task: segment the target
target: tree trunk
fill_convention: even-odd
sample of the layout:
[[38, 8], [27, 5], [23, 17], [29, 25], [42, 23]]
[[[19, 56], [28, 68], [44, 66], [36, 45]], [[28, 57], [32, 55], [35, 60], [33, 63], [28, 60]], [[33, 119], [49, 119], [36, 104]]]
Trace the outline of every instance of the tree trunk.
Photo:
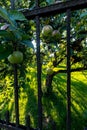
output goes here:
[[[67, 70], [57, 70], [59, 71], [55, 72], [52, 74], [51, 75], [47, 74], [46, 81], [46, 85], [47, 89], [46, 94], [49, 95], [50, 95], [51, 92], [52, 94], [52, 90], [53, 88], [52, 83], [53, 77], [59, 73], [67, 73]], [[70, 72], [80, 72], [86, 70], [87, 70], [87, 66], [86, 68], [82, 67], [77, 67], [79, 68], [71, 69]]]
[[50, 94], [52, 91], [53, 86], [52, 85], [53, 75], [47, 75], [46, 80], [47, 93], [47, 95], [51, 95]]

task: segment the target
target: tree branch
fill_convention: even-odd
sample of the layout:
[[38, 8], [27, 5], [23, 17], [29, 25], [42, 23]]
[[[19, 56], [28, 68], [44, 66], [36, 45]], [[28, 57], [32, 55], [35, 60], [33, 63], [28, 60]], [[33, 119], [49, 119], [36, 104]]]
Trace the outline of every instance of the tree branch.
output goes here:
[[[87, 70], [87, 67], [83, 68], [85, 67], [78, 67], [80, 68], [71, 69], [70, 72], [74, 72]], [[59, 73], [67, 73], [67, 70], [58, 70], [58, 71], [53, 73], [52, 75], [54, 76]]]

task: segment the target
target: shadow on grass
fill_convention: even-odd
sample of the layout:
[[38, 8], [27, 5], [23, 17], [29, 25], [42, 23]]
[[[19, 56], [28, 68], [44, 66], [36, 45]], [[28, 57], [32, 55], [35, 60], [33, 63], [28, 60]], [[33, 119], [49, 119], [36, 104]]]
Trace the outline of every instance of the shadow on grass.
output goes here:
[[[64, 102], [62, 97], [59, 97], [57, 93], [51, 93], [48, 98], [47, 96], [43, 97], [43, 109], [45, 113], [45, 120], [47, 117], [48, 121], [49, 122], [44, 122], [49, 124], [48, 125], [47, 128], [44, 128], [48, 130], [48, 129], [53, 130], [53, 129], [58, 130], [65, 130], [66, 128], [66, 106]], [[46, 125], [45, 123], [44, 125]]]
[[[55, 76], [52, 83], [53, 87], [53, 91], [54, 92], [50, 93], [49, 97], [45, 97], [43, 100], [45, 114], [48, 118], [49, 117], [56, 123], [55, 128], [55, 129], [60, 130], [66, 130], [66, 107], [67, 103], [66, 99], [67, 95], [67, 88], [66, 90], [67, 86], [66, 79], [66, 74], [60, 74], [57, 76]], [[86, 84], [83, 80], [79, 79], [78, 80], [79, 75], [77, 78], [73, 77], [71, 82], [71, 119], [72, 123], [71, 121], [72, 130], [78, 130], [76, 129], [82, 130], [84, 126], [83, 112], [87, 109], [87, 103], [86, 105], [87, 100], [87, 96], [86, 91], [87, 93], [87, 88]], [[50, 121], [50, 118], [48, 123], [50, 126], [50, 130], [52, 130], [52, 121]]]
[[32, 88], [30, 88], [30, 86], [25, 87], [29, 89], [26, 90], [27, 98], [27, 102], [25, 108], [25, 115], [27, 116], [29, 114], [31, 119], [31, 123], [32, 127], [37, 127], [37, 123], [38, 115], [37, 110], [38, 112], [37, 107], [37, 98], [35, 94], [34, 93], [34, 89]]
[[[54, 130], [52, 129], [59, 130], [66, 130], [66, 112], [67, 114], [66, 107], [67, 103], [66, 98], [67, 94], [66, 87], [67, 89], [66, 78], [66, 74], [60, 74], [56, 76], [55, 76], [52, 83], [53, 87], [53, 91], [49, 96], [45, 95], [44, 95], [42, 99], [43, 107], [43, 123], [44, 129], [42, 130]], [[87, 93], [87, 87], [85, 82], [84, 84], [84, 81], [78, 79], [78, 77], [76, 78], [72, 77], [71, 86], [71, 117], [72, 117], [71, 119], [72, 123], [71, 121], [72, 130], [82, 130], [84, 126], [84, 122], [83, 115], [82, 115], [85, 110], [87, 110], [87, 103], [86, 105], [87, 100], [87, 96], [86, 91]], [[37, 123], [37, 104], [37, 95], [35, 95], [36, 93], [34, 91], [33, 87], [31, 88], [30, 86], [26, 86], [26, 88], [29, 88], [26, 90], [27, 98], [28, 98], [25, 109], [26, 111], [26, 116], [29, 113], [31, 116], [31, 120], [33, 125], [36, 127]]]

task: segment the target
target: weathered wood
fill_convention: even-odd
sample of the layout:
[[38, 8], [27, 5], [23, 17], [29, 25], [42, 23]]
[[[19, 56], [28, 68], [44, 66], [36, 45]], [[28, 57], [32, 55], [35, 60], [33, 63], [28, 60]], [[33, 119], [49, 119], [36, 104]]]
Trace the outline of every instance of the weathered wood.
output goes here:
[[32, 10], [27, 9], [23, 10], [22, 11], [23, 14], [29, 19], [35, 18], [36, 15], [39, 15], [41, 17], [53, 15], [66, 12], [67, 9], [71, 9], [71, 11], [77, 10], [85, 8], [87, 8], [87, 0], [72, 0], [74, 1], [70, 1], [54, 4], [49, 6], [43, 7], [39, 7], [35, 9], [35, 8]]

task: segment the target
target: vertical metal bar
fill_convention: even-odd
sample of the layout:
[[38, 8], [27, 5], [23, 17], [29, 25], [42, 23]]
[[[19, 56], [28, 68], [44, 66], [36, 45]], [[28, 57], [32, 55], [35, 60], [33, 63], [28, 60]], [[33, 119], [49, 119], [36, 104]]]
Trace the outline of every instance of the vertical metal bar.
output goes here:
[[[18, 79], [17, 68], [17, 64], [15, 64], [13, 65], [14, 69], [14, 93], [15, 103], [15, 107], [16, 121], [16, 127], [20, 126], [19, 125], [19, 106], [18, 93], [18, 88], [19, 90], [18, 85]], [[12, 10], [15, 9], [15, 0], [10, 0], [11, 4], [11, 8]], [[14, 51], [16, 51], [16, 44], [14, 42], [13, 45]]]
[[39, 0], [34, 1], [36, 2], [35, 5], [37, 9], [39, 6]]
[[30, 130], [30, 117], [29, 114], [26, 118], [26, 130]]
[[11, 5], [11, 9], [15, 9], [15, 0], [10, 0]]
[[[6, 123], [8, 126], [9, 122], [9, 111], [7, 111], [6, 114]], [[8, 129], [9, 128], [5, 129], [8, 130]]]
[[39, 16], [36, 16], [36, 35], [37, 49], [37, 75], [38, 89], [38, 125], [40, 130], [42, 130], [42, 96], [41, 83], [41, 68], [40, 55], [40, 21]]
[[20, 126], [19, 125], [19, 107], [18, 94], [18, 79], [17, 74], [18, 76], [17, 71], [17, 64], [14, 64], [14, 89], [15, 103], [15, 107], [16, 121], [16, 127]]
[[6, 111], [6, 124], [9, 124], [9, 111]]
[[[42, 96], [41, 83], [41, 67], [40, 54], [40, 20], [39, 16], [36, 16], [36, 36], [37, 50], [37, 75], [38, 89], [38, 124], [39, 130], [42, 130]], [[39, 0], [36, 0], [36, 8], [40, 7], [39, 6]]]
[[71, 11], [69, 8], [67, 11], [67, 130], [71, 130], [71, 80], [70, 67], [70, 23], [71, 15]]

